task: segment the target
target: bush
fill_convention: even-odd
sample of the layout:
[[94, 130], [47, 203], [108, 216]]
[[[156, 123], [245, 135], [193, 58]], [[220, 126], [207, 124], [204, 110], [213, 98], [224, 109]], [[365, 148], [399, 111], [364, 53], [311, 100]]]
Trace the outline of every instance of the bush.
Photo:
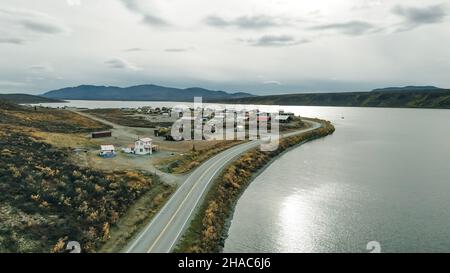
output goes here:
[[[68, 241], [79, 241], [84, 251], [92, 252], [109, 237], [109, 230], [111, 225], [116, 223], [134, 201], [151, 188], [152, 184], [152, 176], [143, 173], [133, 172], [117, 172], [105, 173], [77, 166], [70, 162], [68, 152], [56, 150], [48, 144], [38, 142], [24, 134], [17, 132], [3, 130], [0, 144], [0, 151], [9, 155], [0, 157], [0, 179], [0, 209], [4, 207], [12, 208], [10, 215], [2, 214], [5, 219], [0, 219], [0, 241], [4, 252], [21, 252], [25, 251], [34, 252], [58, 252], [63, 251], [62, 244]], [[18, 240], [28, 242], [26, 246], [13, 242]]]

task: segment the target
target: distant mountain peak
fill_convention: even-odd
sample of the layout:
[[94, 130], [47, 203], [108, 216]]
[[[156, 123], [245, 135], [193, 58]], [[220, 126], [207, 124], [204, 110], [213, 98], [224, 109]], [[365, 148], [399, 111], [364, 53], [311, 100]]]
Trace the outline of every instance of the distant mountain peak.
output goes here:
[[436, 91], [443, 90], [443, 89], [433, 86], [406, 86], [402, 87], [393, 87], [381, 88], [372, 90], [372, 92], [417, 92]]
[[169, 101], [192, 102], [195, 97], [202, 97], [206, 101], [214, 101], [247, 97], [252, 97], [252, 94], [240, 92], [236, 93], [230, 93], [223, 91], [215, 91], [206, 89], [199, 87], [193, 87], [184, 89], [160, 86], [152, 84], [144, 84], [124, 88], [111, 86], [82, 85], [75, 87], [64, 88], [47, 92], [42, 95], [47, 98], [71, 100], [91, 100], [142, 101]]

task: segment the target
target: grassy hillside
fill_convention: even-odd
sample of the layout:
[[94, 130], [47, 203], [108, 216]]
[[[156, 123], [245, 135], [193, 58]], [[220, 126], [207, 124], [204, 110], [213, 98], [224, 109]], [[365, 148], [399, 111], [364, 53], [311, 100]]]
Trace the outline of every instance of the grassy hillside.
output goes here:
[[386, 107], [409, 108], [437, 108], [450, 109], [450, 90], [445, 90], [441, 89], [436, 91], [413, 91], [407, 92], [403, 91], [393, 92], [362, 92], [340, 93], [326, 93], [296, 94], [282, 95], [264, 96], [236, 99], [225, 101], [228, 103], [253, 104], [280, 105], [322, 106], [336, 106], [359, 107]]
[[0, 94], [0, 100], [5, 100], [16, 103], [23, 104], [47, 103], [59, 102], [63, 102], [60, 100], [54, 99], [37, 96], [26, 94]]
[[102, 124], [68, 111], [23, 107], [0, 100], [0, 167], [0, 252], [63, 252], [68, 241], [79, 241], [84, 252], [94, 252], [110, 239], [110, 231], [133, 204], [145, 194], [155, 196], [150, 202], [155, 211], [174, 189], [159, 181], [157, 177], [152, 174], [137, 172], [110, 171], [106, 172], [78, 166], [71, 159], [71, 150], [58, 148], [43, 142], [35, 136], [37, 132], [74, 134], [107, 128]]
[[7, 124], [11, 125], [37, 129], [42, 131], [68, 133], [74, 133], [89, 132], [111, 128], [101, 123], [71, 112], [57, 109], [50, 109], [39, 107], [33, 108], [35, 107], [19, 106], [19, 105], [0, 100], [0, 124]]

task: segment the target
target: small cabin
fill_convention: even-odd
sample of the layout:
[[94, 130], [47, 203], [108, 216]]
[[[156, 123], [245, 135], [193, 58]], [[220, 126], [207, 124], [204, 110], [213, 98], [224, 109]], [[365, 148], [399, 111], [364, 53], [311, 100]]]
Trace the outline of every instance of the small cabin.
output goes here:
[[279, 111], [279, 115], [284, 116], [288, 116], [292, 119], [291, 120], [295, 118], [295, 114], [291, 112], [286, 112], [283, 110], [281, 111]]
[[99, 155], [106, 158], [113, 157], [116, 155], [115, 148], [113, 145], [101, 145], [101, 151]]
[[92, 134], [92, 138], [103, 138], [110, 137], [112, 136], [112, 132], [110, 131], [103, 131], [101, 132], [93, 132]]
[[275, 121], [276, 120], [280, 123], [290, 123], [292, 120], [291, 116], [287, 115], [279, 115], [275, 117]]

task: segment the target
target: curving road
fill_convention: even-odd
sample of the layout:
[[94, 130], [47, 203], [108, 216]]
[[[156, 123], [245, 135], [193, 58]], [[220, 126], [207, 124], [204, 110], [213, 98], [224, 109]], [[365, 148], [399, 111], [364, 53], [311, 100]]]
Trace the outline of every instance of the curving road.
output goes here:
[[[209, 187], [220, 172], [233, 160], [247, 151], [260, 145], [260, 141], [251, 141], [231, 148], [211, 158], [192, 172], [167, 202], [160, 211], [144, 229], [129, 244], [123, 252], [130, 253], [168, 253], [172, 250], [183, 233], [189, 225], [190, 221], [205, 195]], [[300, 134], [320, 128], [321, 124], [310, 121], [306, 121], [312, 124], [310, 128], [298, 131], [282, 135], [286, 137]]]

